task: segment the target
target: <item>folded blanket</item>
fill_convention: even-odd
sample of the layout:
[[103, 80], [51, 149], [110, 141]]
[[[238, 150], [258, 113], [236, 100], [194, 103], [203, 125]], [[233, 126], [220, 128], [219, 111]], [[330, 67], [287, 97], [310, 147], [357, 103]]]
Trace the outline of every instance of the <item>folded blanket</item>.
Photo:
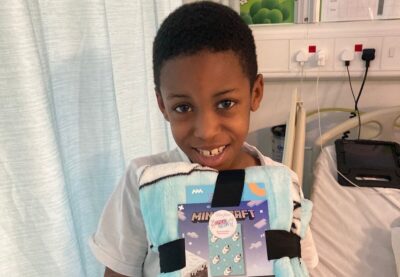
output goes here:
[[[154, 252], [161, 245], [182, 238], [178, 232], [178, 205], [187, 203], [187, 188], [195, 188], [199, 185], [215, 185], [218, 175], [218, 171], [195, 164], [179, 162], [152, 166], [141, 167], [138, 172], [140, 189], [140, 205], [149, 241], [152, 243]], [[312, 204], [309, 200], [301, 199], [291, 180], [290, 173], [285, 167], [269, 166], [257, 166], [245, 168], [245, 184], [262, 184], [266, 193], [265, 198], [268, 203], [269, 230], [282, 230], [294, 233], [303, 238], [311, 217]], [[302, 258], [292, 258], [284, 257], [274, 260], [273, 271], [275, 276], [294, 277], [309, 276]], [[181, 270], [160, 274], [160, 276], [181, 276]], [[246, 196], [246, 189], [242, 196], [242, 202]], [[199, 266], [205, 262], [199, 260]]]

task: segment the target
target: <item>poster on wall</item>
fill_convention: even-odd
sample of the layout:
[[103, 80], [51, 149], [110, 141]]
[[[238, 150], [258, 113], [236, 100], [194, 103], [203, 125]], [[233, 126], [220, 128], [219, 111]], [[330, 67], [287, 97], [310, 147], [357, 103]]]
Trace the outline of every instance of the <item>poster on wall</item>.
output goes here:
[[400, 0], [351, 0], [353, 1], [345, 0], [321, 0], [321, 21], [325, 22], [340, 21], [374, 20], [379, 19], [393, 19], [400, 18]]
[[248, 24], [273, 24], [290, 23], [294, 23], [294, 0], [240, 0], [240, 14], [243, 20]]

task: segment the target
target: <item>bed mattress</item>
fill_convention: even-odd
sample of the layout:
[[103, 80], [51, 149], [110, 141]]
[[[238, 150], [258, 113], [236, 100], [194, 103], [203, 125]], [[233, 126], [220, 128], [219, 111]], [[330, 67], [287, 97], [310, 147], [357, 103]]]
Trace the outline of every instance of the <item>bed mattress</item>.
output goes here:
[[367, 277], [386, 276], [390, 277], [397, 276], [395, 257], [393, 253], [391, 238], [391, 229], [400, 226], [400, 189], [342, 187], [337, 181], [335, 146], [327, 146], [316, 161], [314, 172], [315, 177], [311, 199], [314, 204], [311, 226], [315, 243], [319, 257], [319, 263], [317, 267], [310, 271], [310, 275], [315, 277], [346, 276], [356, 277], [360, 276]]

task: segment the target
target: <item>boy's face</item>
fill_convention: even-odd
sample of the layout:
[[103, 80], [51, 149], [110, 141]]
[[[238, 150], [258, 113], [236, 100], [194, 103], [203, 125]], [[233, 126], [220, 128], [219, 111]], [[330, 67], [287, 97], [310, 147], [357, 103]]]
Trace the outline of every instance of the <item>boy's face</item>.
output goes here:
[[258, 76], [251, 92], [249, 81], [243, 70], [238, 57], [231, 51], [216, 52], [202, 51], [192, 55], [179, 57], [169, 60], [163, 65], [160, 75], [160, 92], [156, 93], [159, 107], [165, 118], [170, 122], [172, 133], [177, 144], [185, 153], [192, 162], [220, 170], [244, 168], [258, 163], [247, 152], [243, 151], [242, 146], [247, 136], [251, 111], [255, 111], [259, 106], [263, 93], [263, 80], [261, 75]]

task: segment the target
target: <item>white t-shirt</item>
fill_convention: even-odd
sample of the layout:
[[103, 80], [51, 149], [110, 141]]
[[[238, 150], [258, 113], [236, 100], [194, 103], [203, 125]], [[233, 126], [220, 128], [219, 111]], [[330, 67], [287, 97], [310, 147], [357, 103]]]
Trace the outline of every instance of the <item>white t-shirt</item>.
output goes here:
[[[101, 216], [97, 232], [89, 239], [89, 244], [94, 255], [101, 263], [114, 271], [124, 275], [131, 276], [156, 277], [159, 273], [159, 260], [158, 253], [151, 250], [147, 238], [139, 203], [139, 189], [136, 172], [138, 168], [144, 165], [153, 165], [172, 162], [189, 161], [188, 157], [178, 148], [171, 151], [136, 159], [131, 162], [125, 174], [111, 196]], [[318, 262], [318, 258], [310, 230], [308, 230], [305, 238], [301, 243], [301, 247], [302, 257], [308, 268], [312, 268], [316, 266]], [[254, 147], [246, 143], [242, 147], [252, 155], [260, 160], [261, 165], [265, 165], [284, 166], [264, 156]], [[298, 185], [298, 179], [296, 174], [291, 171], [292, 182], [296, 185], [292, 186], [299, 189], [302, 197], [302, 193]]]

